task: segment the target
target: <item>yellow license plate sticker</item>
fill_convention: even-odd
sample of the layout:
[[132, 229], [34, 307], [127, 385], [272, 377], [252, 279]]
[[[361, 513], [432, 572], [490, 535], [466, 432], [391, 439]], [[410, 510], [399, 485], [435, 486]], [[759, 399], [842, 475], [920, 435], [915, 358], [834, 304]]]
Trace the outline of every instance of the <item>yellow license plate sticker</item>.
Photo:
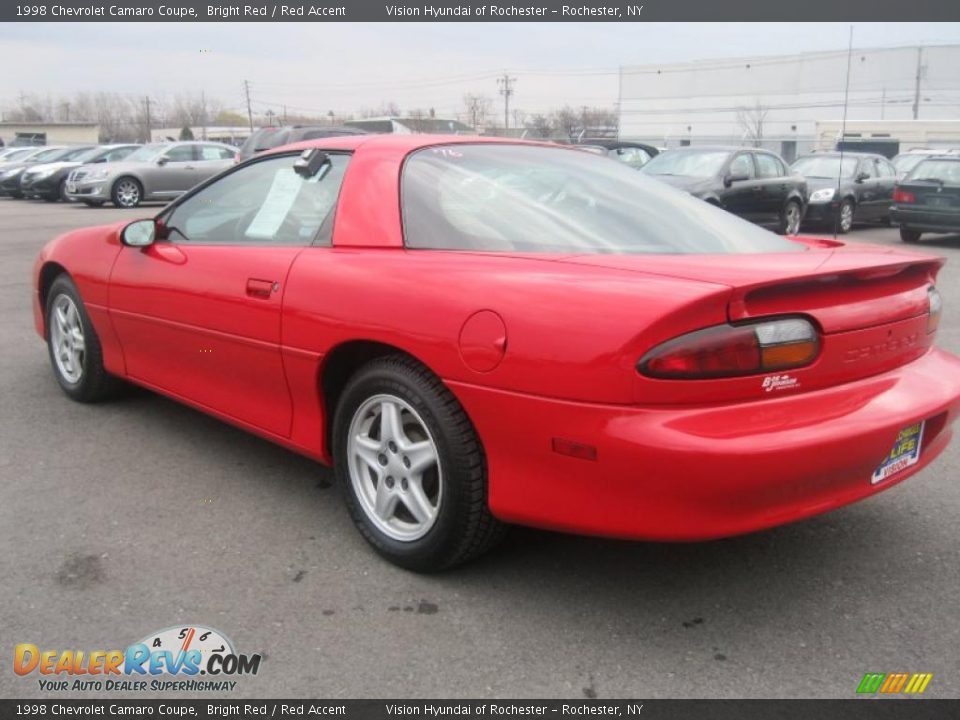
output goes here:
[[877, 484], [915, 464], [919, 461], [923, 433], [924, 421], [907, 427], [900, 431], [891, 451], [871, 477], [871, 484]]

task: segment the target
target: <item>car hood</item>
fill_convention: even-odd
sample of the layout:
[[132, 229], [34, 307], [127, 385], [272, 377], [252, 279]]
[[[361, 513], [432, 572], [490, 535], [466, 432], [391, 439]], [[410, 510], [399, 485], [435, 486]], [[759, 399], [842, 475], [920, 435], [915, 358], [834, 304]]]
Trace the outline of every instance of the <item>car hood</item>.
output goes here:
[[80, 162], [70, 161], [61, 161], [63, 162], [58, 162], [35, 164], [29, 166], [29, 172], [36, 173], [46, 171], [51, 171], [55, 172], [59, 170], [80, 166]]
[[677, 188], [693, 194], [704, 191], [710, 187], [713, 182], [712, 178], [706, 178], [689, 176], [669, 175], [659, 175], [650, 173], [648, 176]]

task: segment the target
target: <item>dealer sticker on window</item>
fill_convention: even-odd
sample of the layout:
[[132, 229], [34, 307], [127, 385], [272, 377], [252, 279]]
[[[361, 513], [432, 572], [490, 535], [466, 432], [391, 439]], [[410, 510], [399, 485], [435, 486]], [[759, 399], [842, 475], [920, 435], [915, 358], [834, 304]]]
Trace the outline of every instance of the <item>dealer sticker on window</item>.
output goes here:
[[871, 484], [877, 484], [899, 472], [915, 464], [919, 461], [924, 424], [921, 422], [905, 428], [901, 430], [890, 453], [873, 474], [871, 478]]

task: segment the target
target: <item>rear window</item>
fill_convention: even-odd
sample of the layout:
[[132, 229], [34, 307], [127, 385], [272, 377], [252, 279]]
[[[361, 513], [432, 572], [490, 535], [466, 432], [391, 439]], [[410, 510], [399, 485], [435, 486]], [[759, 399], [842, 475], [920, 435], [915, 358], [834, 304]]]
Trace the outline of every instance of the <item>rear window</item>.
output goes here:
[[259, 152], [271, 149], [285, 143], [285, 139], [289, 134], [289, 129], [281, 128], [261, 128], [253, 133], [241, 146], [240, 153], [244, 158], [249, 158]]
[[571, 149], [503, 144], [461, 145], [431, 147], [412, 154], [404, 165], [401, 188], [405, 243], [413, 248], [502, 252], [554, 252], [640, 254], [720, 254], [800, 251], [804, 248], [665, 184], [605, 158]]
[[936, 159], [932, 160], [925, 160], [917, 165], [904, 181], [913, 181], [932, 180], [951, 185], [960, 185], [960, 161]]

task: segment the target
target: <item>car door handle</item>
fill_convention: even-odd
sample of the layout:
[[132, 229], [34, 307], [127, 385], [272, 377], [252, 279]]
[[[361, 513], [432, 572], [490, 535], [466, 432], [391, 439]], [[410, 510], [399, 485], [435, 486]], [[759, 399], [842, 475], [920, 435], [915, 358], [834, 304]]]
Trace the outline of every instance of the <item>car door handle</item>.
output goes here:
[[267, 280], [252, 278], [248, 278], [246, 286], [246, 292], [249, 296], [263, 299], [270, 297], [271, 293], [279, 289], [279, 283], [271, 280]]

